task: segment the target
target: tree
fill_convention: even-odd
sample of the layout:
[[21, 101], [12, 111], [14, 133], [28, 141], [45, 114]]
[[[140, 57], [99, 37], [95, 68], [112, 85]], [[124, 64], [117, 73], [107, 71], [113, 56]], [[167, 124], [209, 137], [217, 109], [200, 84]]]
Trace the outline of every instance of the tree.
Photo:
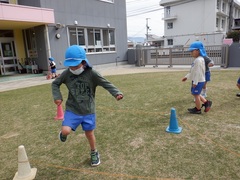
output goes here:
[[239, 42], [240, 38], [240, 31], [238, 30], [234, 30], [227, 33], [227, 38], [232, 38], [233, 40], [233, 42]]

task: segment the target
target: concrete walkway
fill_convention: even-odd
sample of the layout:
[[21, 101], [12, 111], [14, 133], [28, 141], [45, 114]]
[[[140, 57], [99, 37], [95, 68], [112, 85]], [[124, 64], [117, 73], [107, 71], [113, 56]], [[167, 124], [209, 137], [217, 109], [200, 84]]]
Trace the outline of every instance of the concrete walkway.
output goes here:
[[[167, 66], [161, 66], [155, 67], [151, 66], [141, 67], [137, 67], [134, 65], [120, 65], [113, 64], [109, 65], [98, 65], [94, 66], [94, 69], [98, 71], [101, 75], [105, 76], [112, 75], [119, 75], [128, 74], [141, 73], [154, 72], [175, 71], [189, 71], [190, 67], [191, 66], [174, 66], [170, 68]], [[47, 81], [46, 76], [41, 76], [37, 77], [27, 78], [22, 79], [18, 79], [0, 82], [0, 92], [2, 92], [16, 89], [23, 88], [40, 85], [47, 84], [51, 83], [54, 80], [48, 80]], [[220, 69], [220, 67], [213, 67], [216, 69]], [[58, 73], [60, 73], [59, 70]]]

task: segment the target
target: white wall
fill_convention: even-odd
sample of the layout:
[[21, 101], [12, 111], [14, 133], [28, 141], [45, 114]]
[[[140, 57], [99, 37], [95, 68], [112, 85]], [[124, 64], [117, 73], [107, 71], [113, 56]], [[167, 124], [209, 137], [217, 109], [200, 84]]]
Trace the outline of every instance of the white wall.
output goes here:
[[[171, 20], [165, 20], [165, 28], [164, 30], [165, 44], [168, 48], [167, 39], [173, 39], [173, 45], [188, 45], [192, 42], [196, 40], [196, 38], [203, 41], [207, 45], [218, 45], [222, 44], [222, 41], [225, 36], [227, 30], [228, 24], [229, 4], [227, 0], [220, 0], [221, 2], [225, 2], [226, 9], [226, 13], [218, 13], [217, 7], [217, 0], [197, 0], [189, 1], [185, 0], [181, 1], [171, 0], [162, 0], [159, 4], [167, 2], [167, 4], [163, 4], [165, 7], [170, 6], [171, 8], [170, 12], [171, 16], [175, 16], [178, 18]], [[220, 27], [221, 25], [221, 20], [224, 19], [225, 21], [225, 26], [222, 30], [221, 28], [216, 28], [216, 17], [218, 16], [220, 20]], [[173, 29], [167, 29], [167, 22], [173, 22]]]

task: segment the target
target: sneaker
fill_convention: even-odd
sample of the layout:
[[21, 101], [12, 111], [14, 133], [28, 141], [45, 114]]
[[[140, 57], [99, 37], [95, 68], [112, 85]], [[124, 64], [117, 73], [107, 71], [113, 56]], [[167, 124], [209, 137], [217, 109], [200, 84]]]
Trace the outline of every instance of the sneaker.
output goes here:
[[206, 104], [205, 102], [203, 106], [205, 106], [205, 108], [204, 112], [208, 112], [210, 109], [212, 105], [212, 101], [207, 100]]
[[99, 151], [91, 151], [91, 166], [94, 166], [92, 167], [97, 166], [100, 164], [100, 156], [98, 152]]
[[237, 93], [236, 96], [239, 97], [240, 97], [240, 93]]
[[188, 109], [189, 113], [194, 114], [201, 114], [201, 108], [199, 111], [195, 106], [194, 108], [190, 108]]
[[59, 137], [60, 141], [65, 142], [67, 140], [67, 136], [62, 135], [62, 134], [61, 130], [59, 133]]

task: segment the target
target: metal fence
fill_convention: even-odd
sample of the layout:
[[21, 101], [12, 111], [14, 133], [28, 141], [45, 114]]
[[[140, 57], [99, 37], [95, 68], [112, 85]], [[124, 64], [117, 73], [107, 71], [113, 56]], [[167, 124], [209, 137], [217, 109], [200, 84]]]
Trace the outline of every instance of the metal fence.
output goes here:
[[[175, 48], [165, 48], [153, 47], [137, 46], [136, 49], [133, 49], [134, 53], [134, 57], [128, 57], [130, 58], [134, 58], [136, 66], [141, 66], [152, 65], [156, 67], [162, 65], [169, 65], [167, 66], [171, 67], [174, 65], [190, 65], [192, 62], [194, 60], [189, 51], [189, 47]], [[208, 56], [214, 61], [215, 65], [219, 65], [222, 67], [227, 67], [228, 57], [228, 53], [229, 49], [228, 46], [224, 45], [218, 46], [205, 46], [206, 51]]]

